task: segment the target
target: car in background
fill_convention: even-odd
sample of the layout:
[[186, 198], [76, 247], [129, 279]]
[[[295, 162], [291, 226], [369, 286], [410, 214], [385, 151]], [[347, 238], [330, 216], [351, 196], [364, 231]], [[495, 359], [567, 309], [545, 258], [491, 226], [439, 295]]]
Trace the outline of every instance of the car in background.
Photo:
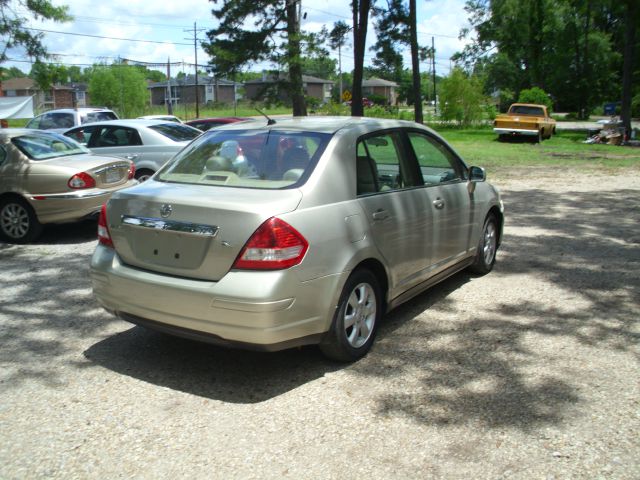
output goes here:
[[0, 133], [0, 238], [13, 243], [27, 243], [36, 239], [42, 231], [45, 224], [74, 222], [95, 215], [114, 192], [138, 183], [134, 178], [135, 167], [131, 161], [110, 157], [105, 157], [91, 154], [89, 150], [68, 138], [56, 133], [25, 129], [2, 129]]
[[65, 135], [88, 147], [91, 151], [97, 154], [118, 156], [133, 161], [136, 166], [136, 179], [143, 182], [152, 175], [164, 164], [192, 140], [203, 133], [199, 130], [184, 124], [155, 120], [131, 119], [133, 120], [118, 120], [95, 123], [81, 126], [65, 131]]
[[549, 114], [547, 106], [538, 104], [513, 103], [510, 107], [506, 114], [501, 114], [497, 115], [494, 121], [494, 132], [498, 134], [498, 138], [501, 142], [512, 137], [532, 138], [535, 142], [540, 143], [545, 139], [550, 139], [556, 131], [556, 121]]
[[137, 117], [138, 119], [157, 120], [169, 121], [177, 123], [184, 123], [181, 119], [173, 115], [147, 115], [143, 116]]
[[51, 110], [35, 117], [27, 123], [26, 128], [55, 131], [61, 133], [72, 127], [89, 123], [101, 121], [115, 120], [119, 117], [111, 110], [104, 108], [83, 107], [74, 109], [61, 109]]
[[114, 195], [102, 211], [99, 221], [99, 241], [90, 266], [94, 294], [104, 307], [127, 321], [176, 335], [217, 343], [269, 351], [316, 343], [328, 357], [346, 362], [362, 357], [370, 349], [383, 314], [445, 278], [467, 267], [482, 275], [492, 270], [502, 235], [503, 207], [499, 192], [486, 181], [484, 169], [468, 166], [446, 142], [431, 129], [417, 123], [373, 118], [325, 117], [302, 117], [268, 122], [235, 123], [204, 134], [184, 149], [147, 182]]
[[202, 131], [205, 131], [232, 123], [234, 123], [242, 121], [251, 120], [250, 118], [236, 117], [214, 117], [210, 118], [204, 118], [196, 119], [185, 122], [186, 124], [198, 129]]

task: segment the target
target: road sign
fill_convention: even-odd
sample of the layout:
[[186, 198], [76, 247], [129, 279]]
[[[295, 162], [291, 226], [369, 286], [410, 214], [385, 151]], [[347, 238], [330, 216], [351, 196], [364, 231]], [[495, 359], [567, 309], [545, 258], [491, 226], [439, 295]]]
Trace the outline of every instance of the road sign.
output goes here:
[[342, 98], [343, 101], [349, 101], [352, 99], [352, 95], [350, 91], [349, 90], [345, 90], [343, 93]]

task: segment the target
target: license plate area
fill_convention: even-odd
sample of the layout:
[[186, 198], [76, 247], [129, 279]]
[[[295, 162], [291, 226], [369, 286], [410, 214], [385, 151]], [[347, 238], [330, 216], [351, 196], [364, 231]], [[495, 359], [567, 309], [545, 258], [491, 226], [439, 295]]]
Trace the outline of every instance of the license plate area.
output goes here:
[[106, 171], [106, 183], [115, 183], [121, 180], [121, 173], [119, 168], [114, 168]]

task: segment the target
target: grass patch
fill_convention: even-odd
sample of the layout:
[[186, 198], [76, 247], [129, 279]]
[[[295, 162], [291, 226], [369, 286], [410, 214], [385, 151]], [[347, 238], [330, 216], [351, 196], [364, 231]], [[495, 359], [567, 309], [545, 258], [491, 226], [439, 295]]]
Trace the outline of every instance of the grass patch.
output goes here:
[[590, 170], [640, 168], [640, 148], [604, 145], [591, 145], [582, 143], [586, 137], [585, 133], [575, 132], [559, 132], [550, 139], [538, 144], [517, 139], [510, 142], [499, 142], [491, 128], [459, 129], [435, 127], [435, 129], [453, 146], [469, 165], [482, 166], [493, 172], [504, 172], [508, 169], [534, 167], [564, 168]]

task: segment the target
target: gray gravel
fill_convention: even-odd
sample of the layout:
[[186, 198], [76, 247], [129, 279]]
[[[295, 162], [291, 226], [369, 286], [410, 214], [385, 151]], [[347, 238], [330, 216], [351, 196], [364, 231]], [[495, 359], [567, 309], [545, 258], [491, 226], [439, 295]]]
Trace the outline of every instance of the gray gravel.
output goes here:
[[0, 478], [296, 478], [340, 479], [347, 478], [524, 478], [560, 479], [573, 478], [638, 479], [640, 475], [640, 189], [637, 171], [614, 175], [528, 170], [528, 180], [496, 179], [505, 197], [508, 223], [495, 271], [484, 278], [458, 274], [387, 316], [373, 351], [360, 362], [346, 366], [326, 361], [314, 347], [271, 354], [226, 350], [150, 332], [115, 319], [95, 305], [88, 282], [88, 260], [95, 245], [93, 224], [49, 228], [40, 242], [30, 246], [0, 245]]

